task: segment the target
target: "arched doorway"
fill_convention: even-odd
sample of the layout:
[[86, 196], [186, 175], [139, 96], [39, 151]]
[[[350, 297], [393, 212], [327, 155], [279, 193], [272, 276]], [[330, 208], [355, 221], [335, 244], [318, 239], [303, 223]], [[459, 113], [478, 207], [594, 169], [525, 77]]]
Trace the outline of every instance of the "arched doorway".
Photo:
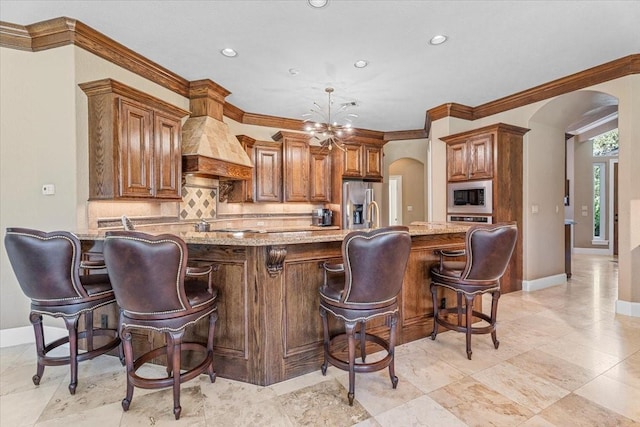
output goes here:
[[[529, 119], [530, 132], [525, 152], [525, 173], [528, 177], [525, 184], [525, 207], [536, 206], [535, 212], [531, 209], [526, 209], [524, 219], [526, 230], [544, 230], [544, 233], [529, 233], [525, 242], [525, 253], [530, 255], [525, 257], [524, 272], [525, 277], [550, 277], [549, 285], [555, 284], [552, 277], [563, 278], [557, 271], [564, 271], [564, 235], [565, 219], [571, 219], [578, 222], [573, 232], [590, 232], [592, 226], [591, 215], [592, 200], [587, 199], [593, 193], [581, 190], [578, 194], [575, 189], [591, 185], [591, 182], [576, 182], [576, 176], [583, 181], [588, 180], [583, 173], [576, 173], [576, 166], [583, 168], [585, 146], [578, 146], [572, 138], [566, 139], [565, 135], [586, 128], [604, 118], [617, 112], [619, 99], [606, 93], [586, 90], [569, 93], [553, 99], [534, 112]], [[569, 205], [565, 207], [566, 185], [569, 179]], [[576, 160], [576, 152], [580, 158]]]
[[[397, 195], [396, 199], [398, 203], [394, 205], [393, 209], [398, 210], [395, 216], [400, 224], [407, 225], [415, 221], [426, 221], [425, 199], [424, 163], [414, 159], [405, 157], [396, 160], [389, 165], [389, 177], [395, 177], [393, 182], [397, 183], [401, 182], [401, 185], [397, 187]], [[392, 194], [391, 188], [389, 194], [390, 197], [389, 204], [390, 208], [392, 204], [391, 196]], [[390, 209], [389, 214], [389, 223], [392, 221]]]

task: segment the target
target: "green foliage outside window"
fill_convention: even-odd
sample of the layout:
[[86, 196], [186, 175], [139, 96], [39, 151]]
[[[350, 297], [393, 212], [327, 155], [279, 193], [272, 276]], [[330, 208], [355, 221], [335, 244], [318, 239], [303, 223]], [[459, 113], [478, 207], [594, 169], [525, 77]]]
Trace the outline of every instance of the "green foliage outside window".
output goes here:
[[[601, 232], [601, 205], [602, 195], [601, 184], [604, 172], [604, 163], [594, 163], [593, 168], [593, 219], [594, 223], [593, 232], [593, 237], [602, 237]], [[592, 143], [594, 157], [611, 156], [618, 156], [619, 142], [618, 128], [612, 130], [591, 139]]]

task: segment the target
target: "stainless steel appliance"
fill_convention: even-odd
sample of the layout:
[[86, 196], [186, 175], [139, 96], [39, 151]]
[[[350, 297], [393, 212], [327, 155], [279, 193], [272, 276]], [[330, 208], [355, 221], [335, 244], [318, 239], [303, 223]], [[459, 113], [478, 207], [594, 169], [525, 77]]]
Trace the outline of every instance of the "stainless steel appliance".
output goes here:
[[[353, 180], [343, 180], [342, 205], [342, 228], [348, 229], [372, 228], [374, 221], [380, 223], [380, 206], [383, 184], [381, 183], [366, 182]], [[376, 207], [376, 209], [370, 209], [370, 205]], [[375, 217], [376, 213], [379, 217]]]
[[447, 212], [450, 214], [473, 214], [492, 215], [492, 180], [480, 180], [478, 181], [469, 181], [450, 183], [448, 184], [447, 199]]
[[317, 226], [328, 226], [332, 225], [332, 218], [333, 212], [329, 209], [314, 209], [312, 212], [312, 225]]
[[450, 222], [463, 222], [470, 223], [491, 224], [492, 222], [492, 216], [478, 215], [448, 215], [447, 220]]

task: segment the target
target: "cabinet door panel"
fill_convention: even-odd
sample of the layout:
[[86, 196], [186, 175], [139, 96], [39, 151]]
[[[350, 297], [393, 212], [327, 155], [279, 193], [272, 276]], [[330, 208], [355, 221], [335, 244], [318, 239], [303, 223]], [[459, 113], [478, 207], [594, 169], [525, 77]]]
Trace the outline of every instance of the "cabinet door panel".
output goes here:
[[453, 181], [466, 180], [468, 172], [467, 147], [466, 142], [463, 142], [455, 144], [451, 144], [447, 146], [447, 164], [448, 180]]
[[155, 143], [155, 175], [156, 189], [155, 196], [159, 198], [179, 198], [181, 186], [181, 148], [180, 143], [181, 121], [156, 114], [155, 119], [154, 135]]
[[467, 143], [470, 157], [469, 162], [469, 179], [487, 179], [493, 177], [493, 137], [492, 133], [487, 135], [481, 135], [477, 137], [470, 138]]
[[290, 138], [285, 138], [283, 145], [285, 158], [284, 177], [284, 202], [309, 202], [309, 147], [306, 141], [291, 140]]
[[362, 152], [363, 150], [361, 145], [349, 145], [345, 144], [344, 146], [345, 150], [344, 155], [344, 165], [343, 176], [358, 177], [363, 177], [363, 165]]
[[281, 202], [281, 152], [280, 148], [258, 146], [256, 149], [255, 169], [256, 167], [256, 179], [255, 183], [256, 189], [256, 202], [262, 202], [268, 201], [273, 202]]
[[152, 112], [122, 99], [120, 108], [122, 125], [120, 139], [120, 161], [121, 173], [120, 192], [121, 196], [142, 197], [151, 197], [153, 189], [153, 158], [151, 142], [152, 122]]
[[364, 173], [365, 177], [370, 178], [382, 178], [382, 147], [366, 146], [364, 147], [365, 153], [365, 169]]
[[310, 200], [313, 202], [327, 202], [330, 200], [331, 182], [331, 157], [328, 152], [325, 151], [318, 147], [311, 147], [311, 161], [309, 177], [310, 181]]

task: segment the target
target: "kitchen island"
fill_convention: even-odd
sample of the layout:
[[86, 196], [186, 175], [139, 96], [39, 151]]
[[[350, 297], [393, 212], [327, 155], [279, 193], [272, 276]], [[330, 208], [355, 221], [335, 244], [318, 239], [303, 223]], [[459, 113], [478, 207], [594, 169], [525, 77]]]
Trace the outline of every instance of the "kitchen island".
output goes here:
[[[218, 231], [207, 232], [183, 231], [169, 231], [185, 240], [188, 246], [190, 260], [214, 264], [214, 282], [219, 290], [218, 307], [219, 317], [216, 325], [214, 366], [219, 376], [260, 385], [267, 385], [292, 378], [319, 369], [323, 358], [322, 339], [323, 333], [319, 310], [318, 289], [323, 280], [323, 263], [341, 261], [341, 244], [349, 230], [330, 230], [262, 232]], [[402, 292], [399, 298], [400, 314], [397, 345], [430, 335], [432, 328], [432, 301], [429, 289], [429, 267], [438, 260], [433, 251], [440, 248], [459, 249], [464, 247], [464, 237], [468, 226], [448, 223], [430, 223], [420, 226], [411, 226], [412, 246]], [[104, 231], [77, 232], [83, 244], [83, 251], [87, 257], [100, 256]], [[163, 335], [141, 331], [134, 338], [135, 354], [160, 346], [164, 339]], [[187, 333], [187, 340], [206, 341], [206, 324], [198, 324]], [[115, 326], [117, 315], [114, 308], [111, 313], [97, 313], [96, 322], [105, 322], [103, 314], [108, 314], [109, 326]], [[368, 330], [387, 331], [382, 320], [367, 324]], [[331, 330], [338, 333], [342, 326], [337, 323], [330, 323]], [[185, 354], [183, 358], [186, 364], [198, 363]], [[145, 231], [156, 234], [167, 231], [160, 228]]]

